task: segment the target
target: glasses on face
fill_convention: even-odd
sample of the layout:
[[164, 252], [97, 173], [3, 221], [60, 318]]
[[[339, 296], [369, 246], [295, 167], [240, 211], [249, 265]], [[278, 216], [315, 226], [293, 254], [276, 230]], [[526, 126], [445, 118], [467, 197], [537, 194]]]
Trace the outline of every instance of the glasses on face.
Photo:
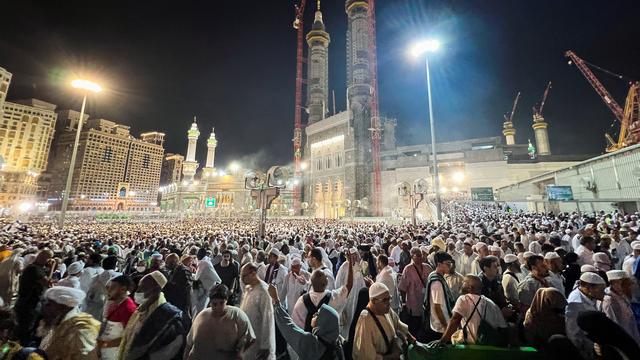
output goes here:
[[375, 299], [374, 297], [373, 301], [377, 302], [386, 303], [386, 304], [390, 303], [391, 299], [391, 297], [387, 297], [380, 299]]

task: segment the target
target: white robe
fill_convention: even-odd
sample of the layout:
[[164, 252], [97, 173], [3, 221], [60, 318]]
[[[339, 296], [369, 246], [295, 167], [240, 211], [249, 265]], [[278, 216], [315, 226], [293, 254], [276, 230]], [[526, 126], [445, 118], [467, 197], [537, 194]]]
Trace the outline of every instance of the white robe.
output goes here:
[[103, 272], [105, 270], [101, 267], [85, 267], [82, 271], [80, 278], [80, 289], [86, 293], [89, 289], [95, 277]]
[[268, 360], [275, 360], [275, 352], [276, 348], [275, 335], [275, 327], [274, 312], [272, 302], [267, 290], [268, 286], [266, 283], [260, 280], [259, 284], [254, 286], [246, 285], [240, 308], [245, 312], [249, 320], [254, 331], [256, 340], [245, 352], [243, 358], [248, 359], [255, 359], [258, 352], [262, 349], [268, 349], [269, 353]]
[[[360, 289], [366, 286], [362, 273], [360, 270], [360, 263], [354, 265], [353, 270], [353, 285], [347, 299], [347, 303], [343, 311], [340, 315], [341, 335], [346, 339], [348, 336], [350, 325], [354, 315], [356, 304], [357, 306], [357, 297]], [[341, 265], [341, 266], [337, 274], [335, 285], [338, 288], [347, 284], [349, 266], [347, 261]]]
[[299, 276], [305, 279], [305, 283], [303, 285], [300, 281], [291, 271], [285, 277], [283, 287], [283, 292], [285, 295], [283, 299], [283, 305], [285, 303], [288, 314], [292, 316], [294, 307], [298, 299], [304, 292], [308, 291], [309, 285], [310, 275], [308, 272], [301, 270]]
[[206, 257], [199, 261], [195, 276], [195, 280], [199, 280], [202, 286], [198, 289], [193, 289], [192, 292], [193, 296], [192, 297], [194, 301], [192, 301], [194, 310], [193, 315], [194, 316], [207, 307], [209, 300], [209, 292], [213, 287], [213, 286], [222, 282], [208, 257]]

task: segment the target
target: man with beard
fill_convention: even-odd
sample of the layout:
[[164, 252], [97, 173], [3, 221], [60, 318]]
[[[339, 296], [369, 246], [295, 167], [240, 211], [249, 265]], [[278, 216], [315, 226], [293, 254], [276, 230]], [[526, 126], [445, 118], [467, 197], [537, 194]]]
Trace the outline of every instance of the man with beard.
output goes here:
[[530, 272], [518, 285], [518, 295], [521, 313], [524, 314], [531, 305], [534, 295], [538, 289], [550, 286], [546, 279], [549, 274], [549, 272], [543, 257], [539, 255], [532, 255], [527, 260], [527, 266]]
[[240, 297], [242, 292], [239, 281], [239, 276], [240, 272], [239, 263], [232, 259], [232, 254], [230, 250], [226, 249], [222, 251], [222, 258], [220, 263], [214, 266], [214, 268], [221, 280], [222, 284], [226, 285], [230, 292], [230, 296], [228, 300], [229, 305], [238, 306]]
[[105, 305], [105, 319], [98, 338], [98, 346], [100, 350], [100, 358], [103, 360], [116, 360], [118, 356], [118, 351], [124, 330], [137, 307], [133, 300], [128, 296], [133, 284], [132, 280], [126, 275], [122, 275], [111, 279], [107, 285], [107, 301]]
[[47, 290], [44, 295], [45, 301], [43, 308], [43, 316], [42, 325], [44, 329], [48, 329], [40, 344], [40, 348], [46, 352], [48, 359], [52, 360], [75, 359], [97, 359], [97, 338], [100, 327], [100, 323], [87, 313], [80, 312], [78, 306], [86, 296], [82, 290], [61, 286], [57, 286]]
[[175, 306], [182, 311], [184, 316], [191, 318], [191, 303], [192, 277], [191, 270], [179, 262], [179, 258], [177, 254], [173, 253], [167, 256], [165, 262], [165, 266], [168, 273], [167, 283], [163, 290], [164, 293], [168, 302]]
[[190, 321], [184, 317], [182, 311], [166, 301], [162, 290], [167, 283], [166, 277], [159, 271], [155, 271], [142, 278], [133, 299], [139, 306], [130, 319], [124, 331], [119, 350], [119, 360], [154, 359], [158, 358], [175, 360], [182, 358], [187, 333], [190, 326]]

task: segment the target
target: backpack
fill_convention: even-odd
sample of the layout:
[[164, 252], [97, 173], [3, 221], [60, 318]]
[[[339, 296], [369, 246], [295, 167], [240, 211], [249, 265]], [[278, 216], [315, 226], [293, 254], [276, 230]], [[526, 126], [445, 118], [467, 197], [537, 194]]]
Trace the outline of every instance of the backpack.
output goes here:
[[303, 296], [303, 302], [307, 310], [307, 314], [305, 320], [305, 326], [304, 330], [310, 333], [312, 329], [311, 325], [311, 321], [313, 316], [320, 308], [324, 304], [328, 304], [331, 299], [331, 293], [327, 293], [316, 306], [313, 304], [308, 293]]

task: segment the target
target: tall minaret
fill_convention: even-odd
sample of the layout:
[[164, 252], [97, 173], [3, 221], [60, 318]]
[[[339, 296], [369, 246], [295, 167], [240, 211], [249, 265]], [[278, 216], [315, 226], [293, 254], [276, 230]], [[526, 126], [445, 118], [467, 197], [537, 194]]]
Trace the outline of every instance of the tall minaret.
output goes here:
[[183, 164], [183, 180], [188, 181], [193, 181], [196, 171], [199, 166], [195, 159], [197, 143], [200, 133], [198, 129], [196, 121], [196, 117], [194, 115], [194, 120], [188, 132], [188, 143], [187, 156]]
[[212, 131], [208, 140], [207, 141], [207, 150], [206, 165], [203, 171], [205, 177], [212, 176], [215, 171], [215, 152], [217, 145], [217, 140], [215, 134], [215, 128], [212, 128]]
[[551, 154], [549, 142], [548, 131], [547, 129], [548, 125], [541, 113], [534, 112], [533, 117], [533, 123], [532, 128], [534, 129], [535, 139], [537, 150], [538, 155], [549, 155]]
[[320, 0], [317, 0], [317, 9], [311, 31], [307, 34], [306, 38], [308, 46], [308, 81], [307, 104], [309, 116], [308, 120], [310, 124], [322, 120], [325, 116], [327, 112], [328, 96], [328, 49], [330, 41], [330, 36], [325, 30], [322, 14], [320, 10]]
[[371, 140], [370, 136], [371, 120], [372, 83], [371, 82], [369, 54], [370, 45], [369, 18], [369, 0], [346, 0], [345, 7], [348, 18], [348, 27], [346, 40], [347, 66], [347, 102], [353, 128], [353, 135], [354, 151], [345, 152], [346, 179], [345, 190], [345, 197], [349, 199], [358, 200], [368, 199], [372, 204], [372, 180], [373, 162], [371, 154]]

